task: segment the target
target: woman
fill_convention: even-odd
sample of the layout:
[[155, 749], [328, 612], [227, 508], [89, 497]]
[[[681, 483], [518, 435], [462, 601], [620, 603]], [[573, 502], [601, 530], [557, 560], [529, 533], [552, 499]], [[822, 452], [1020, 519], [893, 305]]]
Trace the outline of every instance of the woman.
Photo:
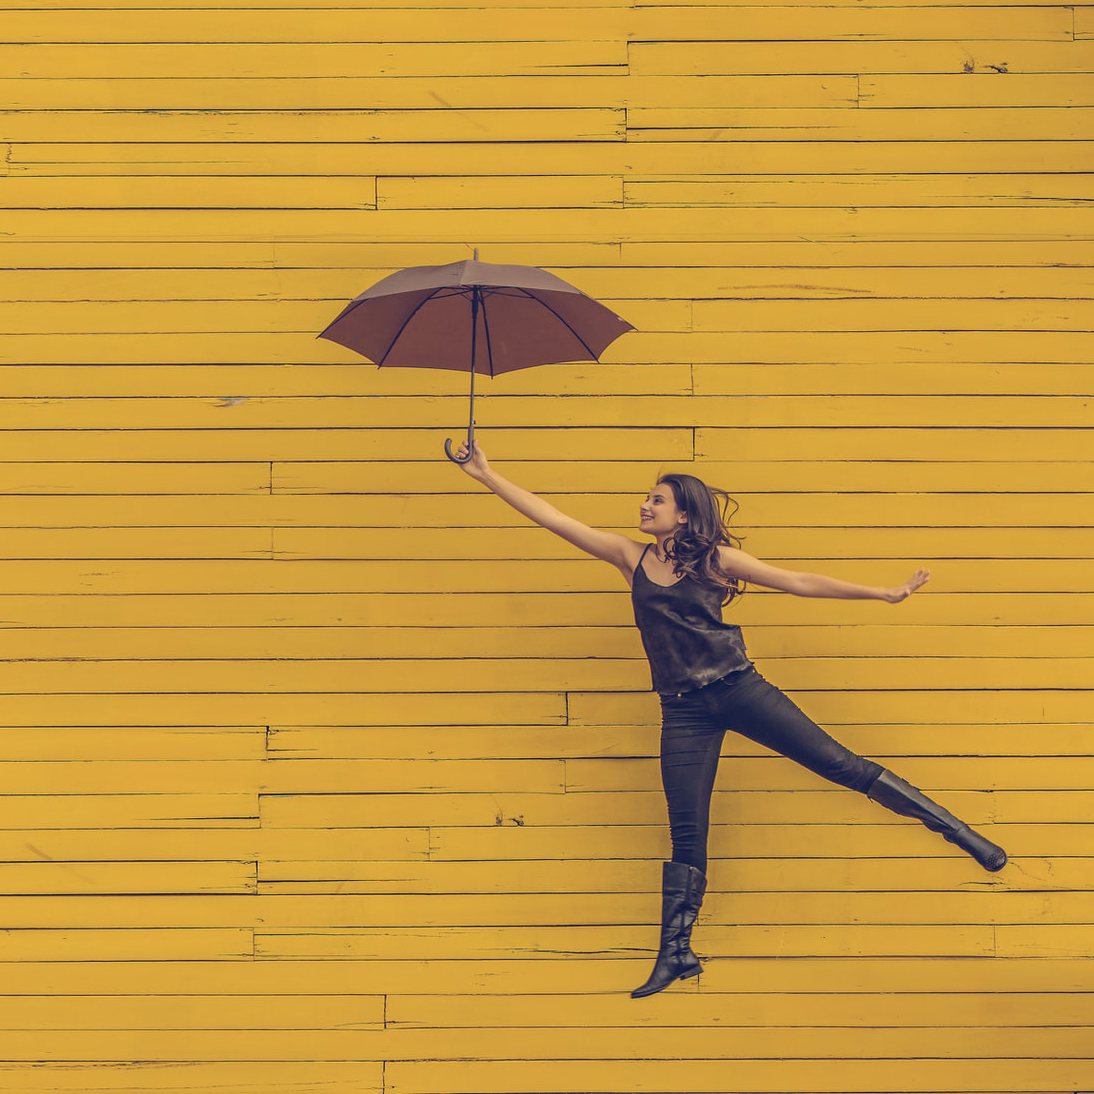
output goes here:
[[661, 947], [649, 979], [631, 993], [634, 998], [650, 995], [702, 971], [689, 940], [705, 891], [710, 801], [723, 737], [727, 728], [786, 756], [832, 782], [860, 792], [895, 813], [917, 819], [994, 873], [1007, 863], [1006, 853], [893, 773], [845, 748], [804, 715], [791, 700], [761, 677], [747, 657], [739, 627], [722, 623], [721, 608], [749, 582], [800, 596], [901, 602], [926, 583], [930, 572], [921, 569], [896, 587], [872, 587], [769, 565], [739, 549], [724, 520], [727, 495], [686, 474], [664, 475], [639, 508], [639, 530], [654, 541], [644, 545], [627, 537], [585, 526], [544, 500], [496, 474], [477, 445], [463, 470], [523, 515], [587, 553], [617, 567], [631, 588], [634, 613], [662, 707], [661, 768], [670, 824], [672, 859], [663, 866]]

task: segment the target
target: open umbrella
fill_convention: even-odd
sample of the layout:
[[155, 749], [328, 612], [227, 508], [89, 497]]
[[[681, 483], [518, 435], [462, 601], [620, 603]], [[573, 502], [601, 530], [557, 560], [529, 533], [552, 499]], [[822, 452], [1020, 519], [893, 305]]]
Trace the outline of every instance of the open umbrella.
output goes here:
[[440, 266], [420, 266], [406, 269], [384, 278], [356, 298], [318, 335], [362, 354], [379, 366], [429, 367], [471, 372], [471, 400], [468, 431], [468, 457], [458, 461], [449, 439], [444, 451], [454, 463], [469, 460], [474, 436], [475, 373], [491, 376], [541, 364], [596, 360], [611, 342], [634, 327], [613, 312], [563, 280], [537, 267], [480, 263], [477, 250], [473, 259]]

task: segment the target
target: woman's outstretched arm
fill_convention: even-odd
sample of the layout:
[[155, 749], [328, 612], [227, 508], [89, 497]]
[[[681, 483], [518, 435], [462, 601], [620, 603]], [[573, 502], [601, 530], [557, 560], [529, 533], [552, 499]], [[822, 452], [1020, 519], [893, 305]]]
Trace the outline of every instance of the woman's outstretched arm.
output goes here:
[[[482, 450], [475, 444], [472, 459], [460, 465], [468, 475], [485, 486], [522, 515], [592, 556], [615, 565], [629, 580], [642, 552], [641, 544], [624, 536], [590, 527], [562, 512], [549, 502], [504, 478], [490, 467]], [[460, 446], [457, 455], [461, 458], [467, 454], [466, 442]]]
[[874, 599], [896, 604], [904, 600], [923, 585], [929, 578], [929, 570], [919, 569], [903, 584], [891, 587], [868, 586], [845, 581], [816, 573], [791, 571], [764, 562], [736, 548], [722, 547], [720, 551], [721, 562], [727, 573], [751, 583], [805, 597], [852, 599]]

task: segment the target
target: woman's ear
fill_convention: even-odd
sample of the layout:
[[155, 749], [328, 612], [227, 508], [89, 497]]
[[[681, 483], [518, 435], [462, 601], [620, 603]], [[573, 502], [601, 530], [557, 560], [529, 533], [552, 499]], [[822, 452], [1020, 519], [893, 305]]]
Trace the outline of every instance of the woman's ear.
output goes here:
[[678, 523], [686, 525], [688, 523], [687, 514], [686, 512], [683, 512], [678, 515]]

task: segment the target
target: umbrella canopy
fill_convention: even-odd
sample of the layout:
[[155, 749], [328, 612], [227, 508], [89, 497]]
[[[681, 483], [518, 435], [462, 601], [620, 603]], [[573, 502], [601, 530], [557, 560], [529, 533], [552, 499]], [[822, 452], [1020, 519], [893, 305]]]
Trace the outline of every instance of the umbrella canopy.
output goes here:
[[[535, 267], [478, 262], [477, 258], [441, 266], [413, 267], [388, 276], [352, 300], [319, 336], [358, 352], [380, 366], [427, 367], [470, 372], [472, 405], [468, 437], [469, 453], [473, 439], [474, 374], [495, 375], [541, 364], [596, 360], [611, 342], [634, 327], [604, 306], [553, 274]], [[445, 449], [453, 459], [448, 442]]]

